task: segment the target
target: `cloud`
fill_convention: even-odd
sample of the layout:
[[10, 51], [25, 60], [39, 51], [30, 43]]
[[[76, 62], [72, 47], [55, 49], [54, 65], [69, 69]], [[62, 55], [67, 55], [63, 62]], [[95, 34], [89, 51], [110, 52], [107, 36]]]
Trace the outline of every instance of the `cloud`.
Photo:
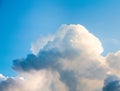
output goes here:
[[[112, 67], [115, 71], [119, 72], [120, 66], [119, 67], [120, 63], [120, 51], [119, 51], [115, 53], [109, 53], [106, 57], [106, 61], [110, 67], [111, 69]], [[114, 65], [113, 66], [113, 64], [114, 64]]]
[[[65, 83], [60, 82], [59, 79], [59, 74], [57, 72], [53, 72], [49, 70], [42, 70], [40, 71], [32, 71], [29, 73], [24, 73], [21, 75], [25, 77], [24, 78], [19, 76], [20, 77], [10, 77], [5, 80], [1, 81], [0, 84], [0, 91], [61, 91], [62, 88], [63, 91], [67, 91], [67, 89], [64, 84]], [[34, 73], [34, 77], [33, 75]]]
[[[60, 65], [61, 60], [65, 60], [66, 62], [70, 62], [71, 59], [75, 59], [78, 58], [76, 61], [81, 59], [78, 59], [80, 58], [84, 58], [84, 60], [88, 60], [88, 59], [92, 60], [96, 60], [100, 61], [99, 59], [101, 54], [103, 50], [102, 46], [98, 38], [97, 38], [86, 30], [83, 26], [79, 25], [62, 25], [59, 30], [53, 35], [55, 37], [51, 40], [50, 38], [46, 38], [47, 43], [43, 44], [41, 48], [41, 45], [36, 47], [40, 47], [39, 48], [35, 48], [40, 50], [37, 56], [34, 49], [33, 52], [34, 53], [36, 54], [33, 54], [28, 55], [26, 59], [20, 59], [14, 60], [14, 65], [13, 65], [16, 70], [22, 69], [23, 71], [33, 69], [38, 69], [38, 70], [42, 68], [52, 66], [52, 67], [56, 65]], [[91, 55], [95, 55], [94, 56], [92, 59], [91, 56]], [[86, 56], [90, 57], [90, 58], [87, 59]], [[42, 41], [41, 39], [40, 42]], [[43, 40], [44, 42], [44, 39]], [[101, 62], [102, 64], [102, 61]]]
[[0, 74], [0, 82], [5, 79], [6, 79], [5, 75], [4, 77], [3, 74]]
[[0, 79], [3, 79], [4, 77], [1, 73], [0, 75]]
[[119, 45], [120, 41], [118, 39], [114, 38], [112, 38], [111, 41], [113, 44], [118, 45]]
[[44, 47], [48, 42], [53, 40], [54, 36], [50, 35], [46, 37], [42, 36], [44, 37], [39, 37], [36, 41], [32, 43], [31, 48], [31, 52], [32, 50], [33, 54], [37, 55]]
[[[118, 72], [119, 64], [119, 52], [111, 54], [109, 54], [106, 56], [102, 56], [101, 53], [103, 52], [103, 48], [101, 43], [99, 39], [91, 33], [84, 27], [83, 26], [78, 24], [78, 25], [71, 24], [69, 25], [63, 25], [57, 30], [55, 34], [37, 39], [32, 45], [31, 49], [33, 53], [32, 54], [28, 54], [26, 58], [17, 59], [13, 61], [13, 69], [19, 72], [18, 77], [11, 78], [9, 77], [6, 79], [0, 82], [0, 90], [3, 91], [62, 91], [88, 91], [86, 90], [93, 91], [102, 91], [103, 86], [103, 82], [107, 75], [111, 73], [116, 75], [119, 76]], [[114, 64], [114, 60], [118, 60], [116, 62], [118, 63]], [[118, 65], [114, 66], [112, 64]], [[5, 87], [7, 88], [2, 88]]]
[[120, 80], [117, 76], [113, 75], [109, 75], [105, 80], [104, 84], [103, 91], [120, 91]]

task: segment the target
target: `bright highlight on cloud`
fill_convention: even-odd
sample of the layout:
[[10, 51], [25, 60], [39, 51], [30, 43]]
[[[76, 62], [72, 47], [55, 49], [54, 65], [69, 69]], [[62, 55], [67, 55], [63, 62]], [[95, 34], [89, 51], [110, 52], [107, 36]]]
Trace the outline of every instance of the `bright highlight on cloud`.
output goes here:
[[[103, 52], [103, 48], [101, 43], [98, 38], [91, 33], [84, 27], [81, 25], [76, 25], [70, 24], [72, 25], [62, 25], [55, 34], [51, 35], [52, 36], [45, 37], [38, 39], [32, 44], [32, 48], [31, 49], [33, 53], [34, 54], [30, 54], [25, 58], [13, 60], [13, 69], [19, 72], [18, 77], [7, 77], [7, 78], [2, 75], [0, 75], [0, 91], [89, 91], [119, 91], [120, 86], [118, 85], [119, 83], [119, 79], [115, 79], [115, 80], [113, 78], [119, 78], [119, 62], [120, 54], [119, 52], [115, 53], [111, 53], [104, 57], [100, 54]], [[109, 86], [113, 86], [113, 90], [109, 90]], [[115, 77], [112, 76], [114, 75]]]

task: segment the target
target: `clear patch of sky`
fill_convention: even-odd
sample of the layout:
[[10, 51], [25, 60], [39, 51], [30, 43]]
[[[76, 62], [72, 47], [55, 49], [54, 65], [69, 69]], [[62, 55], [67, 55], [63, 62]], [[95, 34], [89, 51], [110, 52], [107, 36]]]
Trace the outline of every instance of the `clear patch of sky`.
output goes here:
[[120, 0], [0, 0], [0, 73], [2, 73], [5, 75], [14, 75], [15, 73], [11, 70], [12, 60], [13, 60], [17, 58], [25, 57], [29, 52], [30, 54], [30, 46], [32, 42], [33, 41], [38, 37], [41, 35], [47, 35], [51, 33], [53, 33], [59, 28], [61, 24], [81, 24], [88, 28], [87, 29], [98, 37], [101, 41], [105, 50], [104, 55], [108, 53], [109, 52], [114, 52], [118, 50], [120, 44], [115, 42], [114, 40], [120, 40], [120, 25], [119, 27], [120, 21]]

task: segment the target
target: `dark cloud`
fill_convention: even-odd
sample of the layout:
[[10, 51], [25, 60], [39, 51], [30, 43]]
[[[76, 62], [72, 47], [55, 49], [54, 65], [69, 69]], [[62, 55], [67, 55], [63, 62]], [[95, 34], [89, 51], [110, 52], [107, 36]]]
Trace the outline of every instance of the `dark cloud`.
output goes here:
[[120, 80], [117, 76], [114, 75], [108, 76], [107, 80], [106, 78], [105, 80], [104, 86], [105, 85], [103, 88], [103, 91], [120, 91]]
[[51, 67], [52, 68], [56, 68], [54, 67], [58, 68], [57, 61], [59, 61], [58, 58], [62, 58], [62, 57], [61, 53], [57, 50], [56, 49], [52, 49], [48, 51], [41, 51], [37, 56], [33, 54], [30, 54], [26, 57], [28, 58], [22, 59], [17, 59], [13, 61], [13, 69], [15, 69], [17, 71], [27, 71], [25, 72], [32, 70], [41, 70], [42, 69]]
[[120, 79], [119, 81], [115, 81], [111, 82], [103, 88], [103, 91], [120, 91]]
[[69, 87], [69, 91], [77, 91], [77, 86], [78, 82], [76, 78], [76, 77], [72, 71], [64, 71], [62, 72], [61, 73], [61, 80]]

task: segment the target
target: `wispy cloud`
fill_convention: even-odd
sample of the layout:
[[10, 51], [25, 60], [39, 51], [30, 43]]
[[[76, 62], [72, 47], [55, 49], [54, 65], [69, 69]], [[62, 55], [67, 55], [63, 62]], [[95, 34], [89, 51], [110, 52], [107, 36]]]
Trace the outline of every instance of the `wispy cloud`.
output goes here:
[[111, 42], [116, 45], [120, 45], [120, 41], [118, 39], [114, 38], [113, 39], [112, 37]]

